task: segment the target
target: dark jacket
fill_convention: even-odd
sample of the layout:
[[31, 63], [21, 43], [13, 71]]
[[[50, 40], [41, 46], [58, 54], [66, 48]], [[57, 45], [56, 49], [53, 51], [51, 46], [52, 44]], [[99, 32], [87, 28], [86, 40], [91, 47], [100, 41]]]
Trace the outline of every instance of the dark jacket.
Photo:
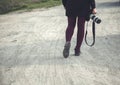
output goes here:
[[95, 0], [62, 0], [62, 2], [66, 10], [66, 16], [70, 16], [75, 17], [73, 16], [85, 17], [85, 19], [88, 15], [90, 11], [90, 9], [94, 9], [96, 7], [95, 4]]

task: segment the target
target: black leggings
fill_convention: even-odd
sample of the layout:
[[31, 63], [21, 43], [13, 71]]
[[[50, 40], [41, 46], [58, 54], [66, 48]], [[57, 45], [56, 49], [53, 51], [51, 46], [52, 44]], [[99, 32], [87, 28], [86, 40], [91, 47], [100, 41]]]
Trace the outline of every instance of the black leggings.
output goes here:
[[68, 25], [66, 31], [66, 42], [70, 42], [74, 32], [75, 24], [76, 26], [76, 20], [77, 22], [77, 29], [78, 27], [77, 32], [77, 41], [76, 45], [75, 50], [80, 50], [81, 45], [83, 40], [84, 34], [84, 28], [85, 22], [85, 18], [81, 17], [68, 17]]

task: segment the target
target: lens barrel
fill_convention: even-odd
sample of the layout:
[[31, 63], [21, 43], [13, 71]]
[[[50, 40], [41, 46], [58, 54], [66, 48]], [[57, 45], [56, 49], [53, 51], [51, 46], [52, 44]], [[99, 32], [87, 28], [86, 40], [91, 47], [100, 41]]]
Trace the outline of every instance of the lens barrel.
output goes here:
[[100, 19], [93, 14], [91, 14], [90, 17], [92, 20], [98, 24], [102, 23], [101, 22], [101, 19]]

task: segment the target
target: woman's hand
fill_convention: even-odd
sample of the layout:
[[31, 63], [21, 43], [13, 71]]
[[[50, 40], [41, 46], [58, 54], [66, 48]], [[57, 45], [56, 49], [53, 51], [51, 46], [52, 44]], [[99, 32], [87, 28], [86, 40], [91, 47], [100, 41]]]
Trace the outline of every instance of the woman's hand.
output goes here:
[[98, 13], [97, 12], [96, 8], [94, 8], [92, 12], [94, 14]]

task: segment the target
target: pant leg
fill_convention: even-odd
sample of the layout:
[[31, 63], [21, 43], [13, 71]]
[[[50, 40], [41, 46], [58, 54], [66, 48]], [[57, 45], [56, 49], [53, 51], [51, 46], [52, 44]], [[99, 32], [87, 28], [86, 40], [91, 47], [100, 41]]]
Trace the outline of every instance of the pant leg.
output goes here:
[[68, 17], [68, 25], [66, 31], [66, 42], [70, 42], [74, 32], [74, 30], [76, 23], [76, 17]]
[[78, 28], [77, 31], [77, 41], [75, 49], [76, 50], [80, 51], [80, 48], [83, 41], [84, 33], [85, 22], [85, 18], [81, 17], [78, 17], [77, 28]]

